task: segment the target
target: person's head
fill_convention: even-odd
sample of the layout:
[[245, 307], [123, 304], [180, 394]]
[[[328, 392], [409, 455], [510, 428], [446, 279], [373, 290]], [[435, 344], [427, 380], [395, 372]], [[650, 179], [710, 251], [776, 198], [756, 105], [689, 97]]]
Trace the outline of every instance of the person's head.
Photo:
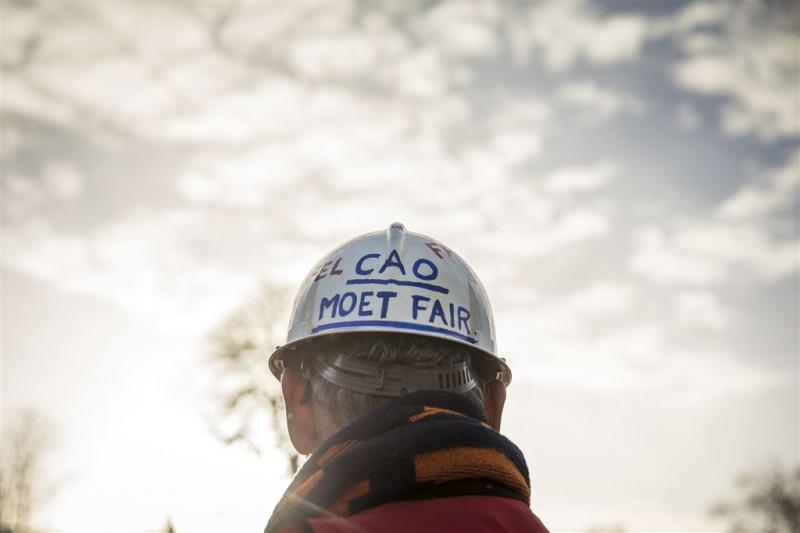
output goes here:
[[507, 386], [512, 374], [502, 358], [497, 357], [493, 321], [488, 298], [478, 278], [462, 258], [441, 243], [423, 235], [409, 232], [397, 222], [383, 232], [368, 233], [333, 250], [314, 267], [303, 283], [293, 306], [287, 343], [274, 351], [269, 362], [271, 372], [281, 380], [291, 441], [300, 453], [310, 453], [323, 439], [396, 397], [419, 390], [448, 391], [463, 395], [482, 406], [490, 425], [499, 430]]
[[379, 396], [345, 388], [325, 379], [319, 369], [326, 359], [345, 358], [379, 364], [428, 370], [447, 368], [462, 364], [469, 369], [471, 387], [462, 394], [482, 408], [490, 425], [499, 431], [505, 399], [505, 385], [498, 380], [486, 381], [469, 348], [442, 339], [413, 335], [379, 334], [356, 335], [328, 337], [315, 345], [316, 352], [303, 354], [286, 367], [281, 377], [282, 390], [285, 400], [288, 426], [292, 442], [299, 453], [308, 453], [327, 437], [392, 400], [392, 396]]

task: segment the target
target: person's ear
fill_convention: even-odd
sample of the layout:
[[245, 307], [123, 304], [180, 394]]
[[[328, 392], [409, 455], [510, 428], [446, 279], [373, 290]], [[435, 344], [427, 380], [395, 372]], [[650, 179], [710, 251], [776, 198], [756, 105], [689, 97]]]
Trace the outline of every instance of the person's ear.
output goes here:
[[314, 407], [311, 398], [311, 386], [309, 381], [298, 368], [287, 367], [281, 375], [281, 385], [285, 406], [288, 430], [291, 442], [298, 453], [305, 455], [310, 454], [315, 447], [318, 439], [314, 413]]
[[497, 380], [493, 380], [486, 385], [485, 396], [485, 409], [488, 424], [498, 432], [501, 426], [502, 414], [506, 398], [506, 386], [501, 382]]

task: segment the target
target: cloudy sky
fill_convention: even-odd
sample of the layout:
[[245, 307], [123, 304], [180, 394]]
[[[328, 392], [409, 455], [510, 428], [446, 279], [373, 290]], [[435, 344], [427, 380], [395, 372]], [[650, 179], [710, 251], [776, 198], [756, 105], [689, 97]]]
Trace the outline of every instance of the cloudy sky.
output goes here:
[[499, 348], [515, 372], [503, 429], [525, 451], [532, 473], [535, 510], [554, 532], [618, 525], [634, 530], [715, 531], [708, 507], [731, 493], [734, 476], [745, 470], [800, 463], [798, 348], [799, 16], [793, 2], [494, 2], [488, 1], [162, 2], [2, 1], [2, 420], [5, 428], [27, 407], [43, 414], [52, 429], [43, 478], [59, 486], [36, 518], [53, 531], [154, 531], [170, 516], [179, 531], [260, 531], [288, 480], [278, 451], [257, 457], [242, 447], [225, 447], [210, 434], [205, 414], [207, 333], [263, 286], [295, 287], [325, 251], [361, 233], [385, 228], [394, 221], [443, 241], [469, 261], [485, 283], [496, 313]]

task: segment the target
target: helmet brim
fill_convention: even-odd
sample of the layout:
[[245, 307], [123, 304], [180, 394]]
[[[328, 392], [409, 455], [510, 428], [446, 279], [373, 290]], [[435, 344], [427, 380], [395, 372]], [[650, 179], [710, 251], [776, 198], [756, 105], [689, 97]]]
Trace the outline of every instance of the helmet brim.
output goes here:
[[[322, 343], [319, 341], [329, 341], [334, 338], [342, 338], [347, 336], [382, 335], [401, 335], [406, 336], [410, 333], [399, 332], [395, 329], [381, 328], [369, 328], [371, 329], [358, 330], [322, 332], [311, 336], [298, 339], [278, 347], [269, 357], [268, 365], [271, 372], [279, 381], [284, 368], [291, 360], [303, 355], [308, 355], [316, 351], [314, 346]], [[477, 346], [446, 338], [430, 336], [430, 337], [468, 348], [475, 359], [481, 379], [486, 382], [498, 380], [507, 387], [512, 382], [512, 373], [505, 360]]]

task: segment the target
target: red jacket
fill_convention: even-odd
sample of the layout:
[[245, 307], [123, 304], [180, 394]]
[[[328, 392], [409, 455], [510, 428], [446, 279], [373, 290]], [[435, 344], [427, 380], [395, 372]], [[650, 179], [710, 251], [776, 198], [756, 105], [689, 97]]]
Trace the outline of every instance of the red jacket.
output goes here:
[[320, 533], [382, 533], [435, 532], [448, 533], [479, 532], [548, 533], [547, 529], [526, 504], [514, 499], [496, 496], [456, 496], [419, 500], [391, 502], [345, 518], [329, 517], [309, 520], [310, 530], [301, 526], [292, 526], [281, 529], [281, 533], [309, 532]]

